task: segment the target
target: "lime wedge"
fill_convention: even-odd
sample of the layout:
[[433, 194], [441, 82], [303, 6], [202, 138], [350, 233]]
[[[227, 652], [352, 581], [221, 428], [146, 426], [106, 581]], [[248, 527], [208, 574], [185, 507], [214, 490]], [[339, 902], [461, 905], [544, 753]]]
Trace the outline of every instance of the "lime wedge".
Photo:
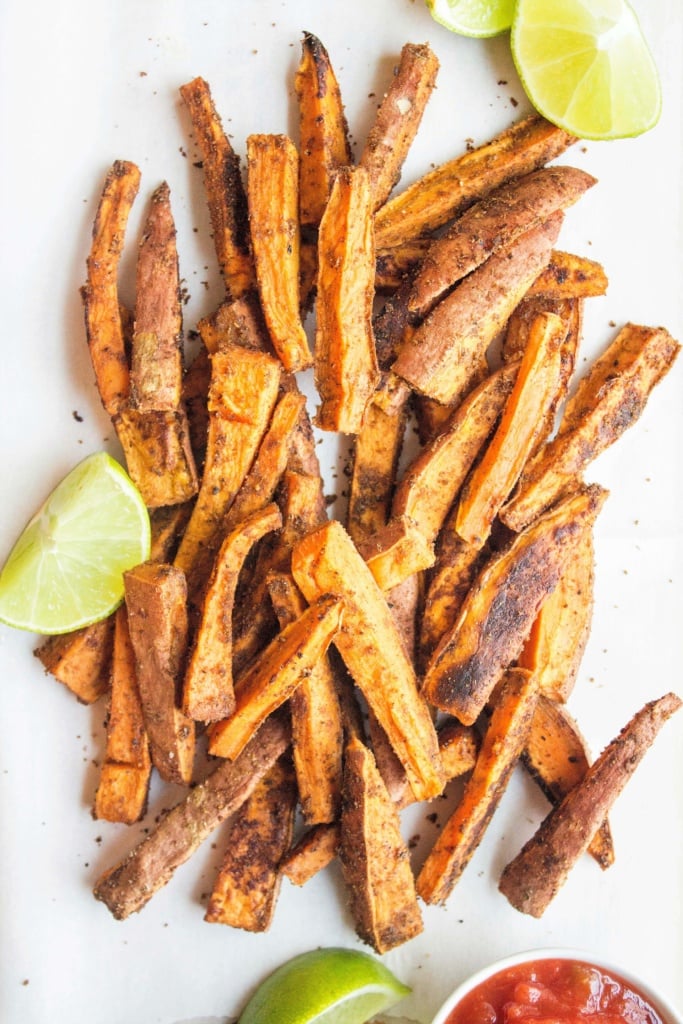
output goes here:
[[397, 1002], [410, 992], [382, 963], [366, 953], [340, 948], [327, 948], [304, 953], [281, 966], [262, 983], [248, 1002], [239, 1019], [239, 1024], [345, 1024], [360, 1024]]
[[500, 34], [510, 28], [512, 21], [515, 4], [515, 0], [425, 0], [433, 18], [450, 30], [459, 34], [472, 37], [488, 37]]
[[148, 558], [150, 550], [150, 529], [149, 514], [139, 493], [121, 466], [105, 452], [90, 456], [77, 465], [58, 485], [26, 527], [12, 550], [0, 576], [0, 620], [11, 626], [45, 634], [64, 633], [104, 618], [120, 604], [124, 593], [123, 572]]
[[653, 127], [659, 119], [661, 107], [661, 90], [656, 68], [634, 11], [625, 0], [518, 0], [511, 36], [513, 58], [527, 95], [538, 111], [549, 120], [578, 137], [602, 140], [635, 136]]

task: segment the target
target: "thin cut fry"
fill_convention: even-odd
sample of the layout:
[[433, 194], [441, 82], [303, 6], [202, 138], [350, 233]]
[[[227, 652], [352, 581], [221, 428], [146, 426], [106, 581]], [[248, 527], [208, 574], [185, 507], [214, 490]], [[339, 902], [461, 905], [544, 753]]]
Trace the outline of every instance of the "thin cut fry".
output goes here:
[[431, 904], [445, 902], [460, 878], [481, 840], [493, 814], [501, 799], [523, 747], [531, 722], [537, 695], [537, 688], [532, 675], [524, 670], [510, 669], [500, 692], [483, 740], [482, 746], [460, 802], [440, 833], [418, 876], [417, 889], [422, 899]]
[[590, 842], [593, 835], [652, 743], [663, 724], [683, 704], [675, 694], [670, 693], [645, 705], [630, 721], [588, 770], [583, 779], [545, 819], [538, 830], [504, 871], [500, 880], [499, 889], [516, 909], [536, 917], [541, 916], [566, 880], [571, 869]]
[[281, 878], [278, 866], [283, 854], [291, 843], [296, 805], [296, 784], [291, 762], [282, 756], [269, 770], [237, 813], [231, 824], [225, 855], [212, 889], [204, 919], [208, 922], [223, 924], [253, 932], [265, 932], [273, 919]]
[[121, 920], [140, 910], [159, 889], [169, 882], [177, 868], [186, 862], [208, 836], [243, 804], [263, 776], [287, 748], [289, 741], [289, 731], [283, 721], [273, 716], [262, 728], [235, 762], [225, 760], [202, 782], [188, 791], [187, 796], [159, 820], [155, 828], [119, 863], [101, 876], [94, 889], [95, 898], [104, 902], [114, 917]]
[[368, 172], [373, 200], [373, 209], [379, 208], [385, 201], [400, 178], [402, 166], [419, 126], [427, 103], [435, 85], [439, 65], [438, 60], [428, 44], [408, 44], [403, 47], [390, 87], [386, 93], [378, 110], [359, 161], [360, 165]]
[[604, 269], [598, 262], [573, 254], [555, 250], [548, 265], [541, 273], [529, 290], [528, 297], [533, 298], [540, 296], [554, 299], [577, 298], [603, 295], [607, 291], [608, 281]]
[[409, 518], [404, 516], [393, 520], [385, 527], [359, 545], [359, 550], [381, 590], [389, 591], [398, 586], [411, 576], [428, 568], [434, 563], [434, 555], [433, 546], [424, 535], [419, 525]]
[[340, 832], [340, 827], [338, 822], [315, 825], [304, 832], [298, 841], [284, 856], [280, 865], [281, 873], [295, 885], [301, 886], [334, 861], [337, 855]]

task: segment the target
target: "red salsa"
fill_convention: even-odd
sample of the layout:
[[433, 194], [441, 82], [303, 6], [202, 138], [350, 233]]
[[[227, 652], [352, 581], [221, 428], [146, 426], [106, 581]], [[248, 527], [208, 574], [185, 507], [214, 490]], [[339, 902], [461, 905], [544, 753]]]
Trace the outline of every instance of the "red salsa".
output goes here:
[[659, 1014], [631, 985], [617, 975], [589, 964], [572, 960], [548, 959], [525, 963], [502, 970], [472, 989], [453, 1010], [447, 1020], [448, 1024], [558, 1024], [664, 1024]]

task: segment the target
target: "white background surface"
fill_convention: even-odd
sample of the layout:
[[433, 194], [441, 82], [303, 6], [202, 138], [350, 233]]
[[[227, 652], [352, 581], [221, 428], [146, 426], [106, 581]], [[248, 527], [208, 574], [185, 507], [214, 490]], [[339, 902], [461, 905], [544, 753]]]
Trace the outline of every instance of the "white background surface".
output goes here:
[[[404, 172], [404, 183], [502, 129], [528, 110], [504, 38], [487, 42], [460, 39], [434, 24], [419, 0], [162, 1], [6, 0], [0, 8], [0, 99], [3, 158], [0, 167], [3, 357], [0, 379], [0, 560], [51, 487], [83, 456], [103, 446], [118, 452], [96, 392], [85, 344], [79, 295], [96, 201], [107, 169], [115, 158], [134, 160], [143, 172], [141, 193], [131, 220], [123, 272], [123, 296], [129, 303], [133, 256], [145, 200], [163, 177], [172, 187], [182, 273], [187, 283], [186, 328], [214, 307], [221, 295], [197, 159], [177, 87], [199, 73], [207, 79], [235, 148], [243, 156], [249, 132], [297, 132], [292, 85], [302, 29], [313, 31], [325, 42], [339, 78], [355, 143], [360, 147], [402, 44], [429, 40], [442, 62], [439, 82]], [[225, 832], [203, 848], [138, 916], [118, 924], [90, 894], [96, 877], [137, 841], [141, 831], [94, 822], [89, 813], [104, 741], [104, 707], [82, 708], [31, 656], [36, 638], [0, 627], [0, 1019], [5, 1024], [170, 1024], [183, 1018], [236, 1015], [255, 984], [285, 958], [318, 945], [359, 946], [335, 868], [300, 891], [285, 883], [271, 932], [255, 936], [204, 923], [201, 894], [208, 889]], [[426, 1023], [453, 985], [490, 959], [533, 946], [564, 944], [592, 949], [641, 973], [683, 1006], [683, 716], [677, 716], [665, 729], [611, 814], [618, 861], [605, 875], [586, 857], [540, 922], [516, 913], [495, 890], [499, 873], [545, 812], [544, 802], [521, 773], [516, 775], [483, 843], [446, 908], [426, 908], [424, 934], [384, 958], [414, 992], [398, 1011]], [[592, 637], [570, 706], [597, 752], [644, 702], [682, 684], [682, 360], [653, 396], [642, 419], [588, 474], [613, 492], [597, 525], [597, 601]], [[564, 159], [595, 173], [600, 183], [567, 215], [561, 245], [604, 262], [610, 281], [608, 295], [588, 302], [584, 355], [599, 352], [624, 320], [664, 325], [682, 339], [681, 125], [683, 18], [678, 0], [636, 3], [662, 75], [665, 109], [658, 128], [637, 140], [575, 146]], [[405, 817], [406, 833], [429, 839], [435, 831], [422, 808]], [[149, 819], [176, 797], [155, 790]], [[330, 477], [336, 453], [324, 456]]]

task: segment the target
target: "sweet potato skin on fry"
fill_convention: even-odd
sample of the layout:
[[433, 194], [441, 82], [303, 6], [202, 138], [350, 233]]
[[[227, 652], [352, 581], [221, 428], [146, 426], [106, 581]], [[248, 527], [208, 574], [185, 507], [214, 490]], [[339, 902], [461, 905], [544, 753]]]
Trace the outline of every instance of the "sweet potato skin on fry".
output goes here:
[[505, 869], [500, 880], [499, 889], [516, 909], [536, 917], [541, 916], [566, 880], [573, 865], [586, 848], [600, 823], [656, 737], [663, 724], [683, 703], [675, 694], [671, 693], [647, 704], [636, 714], [587, 771], [583, 779], [544, 820], [538, 830]]
[[555, 588], [576, 534], [594, 521], [608, 493], [597, 485], [589, 485], [563, 501], [516, 538], [505, 550], [488, 562], [465, 598], [455, 625], [442, 639], [433, 654], [425, 674], [422, 691], [431, 703], [469, 725], [476, 720], [503, 671], [518, 655], [543, 599]]
[[114, 629], [113, 616], [102, 621], [67, 634], [56, 635], [46, 638], [34, 651], [46, 670], [69, 689], [81, 703], [92, 704], [102, 697], [109, 689], [109, 671], [112, 652]]

